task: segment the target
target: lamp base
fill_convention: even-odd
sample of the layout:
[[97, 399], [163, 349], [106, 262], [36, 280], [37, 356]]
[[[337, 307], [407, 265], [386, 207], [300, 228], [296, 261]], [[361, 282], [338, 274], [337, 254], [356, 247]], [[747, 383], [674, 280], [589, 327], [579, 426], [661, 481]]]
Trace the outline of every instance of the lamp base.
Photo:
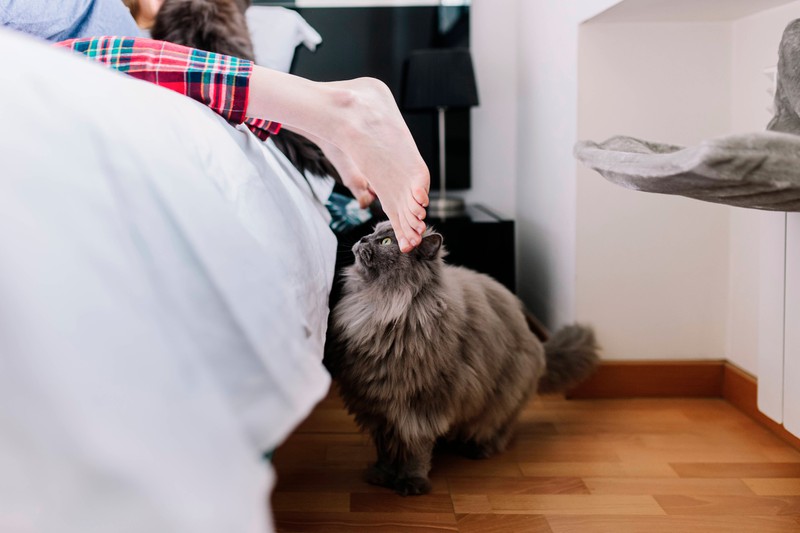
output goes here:
[[464, 214], [464, 203], [462, 199], [453, 197], [437, 197], [430, 200], [428, 208], [428, 216], [436, 218], [442, 218], [460, 216]]

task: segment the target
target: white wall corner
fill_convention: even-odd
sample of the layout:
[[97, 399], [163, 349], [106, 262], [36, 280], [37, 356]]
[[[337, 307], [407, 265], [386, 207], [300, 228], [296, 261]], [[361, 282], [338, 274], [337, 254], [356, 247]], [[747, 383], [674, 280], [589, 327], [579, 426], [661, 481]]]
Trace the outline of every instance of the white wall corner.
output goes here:
[[[725, 356], [729, 282], [729, 207], [671, 196], [640, 193], [610, 184], [590, 168], [578, 168], [576, 221], [576, 319], [594, 324], [608, 357], [619, 359], [718, 359]], [[600, 141], [619, 134], [687, 146], [727, 133], [730, 128], [730, 29], [728, 23], [586, 23], [580, 29], [578, 72], [579, 81], [578, 128], [580, 138]]]
[[472, 188], [461, 194], [468, 203], [482, 204], [503, 217], [514, 218], [516, 209], [515, 202], [517, 174], [517, 122], [518, 110], [517, 79], [517, 0], [473, 0], [471, 8], [471, 46], [479, 93], [480, 105], [472, 110]]
[[518, 75], [517, 80], [518, 92], [516, 212], [517, 227], [518, 293], [532, 311], [552, 328], [575, 320], [576, 165], [572, 152], [577, 136], [577, 93], [578, 29], [581, 22], [617, 4], [621, 0], [520, 0], [517, 5]]

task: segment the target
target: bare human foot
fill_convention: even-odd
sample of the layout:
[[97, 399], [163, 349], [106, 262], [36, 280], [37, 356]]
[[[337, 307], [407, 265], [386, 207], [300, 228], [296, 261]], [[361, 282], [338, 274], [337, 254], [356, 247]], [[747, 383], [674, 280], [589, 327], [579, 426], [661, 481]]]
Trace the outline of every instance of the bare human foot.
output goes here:
[[401, 250], [407, 252], [417, 246], [425, 229], [425, 208], [428, 204], [429, 172], [387, 86], [378, 80], [363, 78], [331, 84], [348, 92], [340, 107], [351, 123], [334, 142], [341, 150], [345, 152], [366, 177], [372, 190], [377, 194], [397, 236]]
[[346, 185], [364, 200], [365, 180], [367, 192], [373, 191], [377, 194], [397, 236], [401, 251], [408, 252], [420, 243], [424, 228], [425, 208], [428, 204], [429, 172], [387, 86], [378, 80], [366, 78], [340, 82], [320, 83], [254, 66], [247, 112], [248, 116], [274, 120], [305, 134], [320, 145], [343, 176]]
[[297, 128], [291, 127], [290, 129], [312, 141], [319, 147], [334, 166], [339, 173], [343, 183], [351, 192], [362, 208], [368, 207], [375, 200], [376, 196], [369, 183], [366, 177], [355, 164], [349, 156], [343, 152], [335, 145], [308, 132], [298, 130]]

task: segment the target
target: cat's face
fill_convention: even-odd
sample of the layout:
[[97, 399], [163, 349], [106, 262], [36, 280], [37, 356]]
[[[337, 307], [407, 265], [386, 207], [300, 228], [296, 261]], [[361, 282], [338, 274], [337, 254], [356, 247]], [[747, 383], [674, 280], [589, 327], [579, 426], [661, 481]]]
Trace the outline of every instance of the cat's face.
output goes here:
[[364, 237], [354, 245], [353, 250], [355, 257], [355, 266], [358, 272], [366, 279], [375, 279], [381, 277], [398, 281], [417, 276], [421, 270], [429, 270], [430, 265], [441, 262], [440, 252], [443, 240], [441, 235], [428, 228], [419, 246], [407, 254], [401, 252], [394, 232], [388, 222], [380, 222], [373, 233]]

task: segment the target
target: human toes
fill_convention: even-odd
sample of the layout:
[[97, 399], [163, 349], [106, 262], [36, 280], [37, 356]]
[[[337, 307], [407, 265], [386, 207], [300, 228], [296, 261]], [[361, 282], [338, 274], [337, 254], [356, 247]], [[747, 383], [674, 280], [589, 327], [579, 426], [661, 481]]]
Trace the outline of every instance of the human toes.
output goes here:
[[418, 205], [424, 208], [428, 206], [429, 201], [428, 192], [426, 188], [418, 187], [412, 190], [412, 196]]
[[412, 229], [404, 215], [399, 213], [393, 212], [389, 213], [387, 212], [388, 217], [396, 236], [400, 250], [404, 253], [410, 252], [420, 241], [418, 233]]
[[427, 215], [425, 208], [423, 207], [413, 199], [408, 201], [407, 206], [408, 211], [412, 216], [418, 220], [424, 220]]
[[426, 228], [425, 222], [421, 221], [415, 214], [408, 212], [405, 215], [407, 223], [411, 230], [419, 236], [423, 234]]

